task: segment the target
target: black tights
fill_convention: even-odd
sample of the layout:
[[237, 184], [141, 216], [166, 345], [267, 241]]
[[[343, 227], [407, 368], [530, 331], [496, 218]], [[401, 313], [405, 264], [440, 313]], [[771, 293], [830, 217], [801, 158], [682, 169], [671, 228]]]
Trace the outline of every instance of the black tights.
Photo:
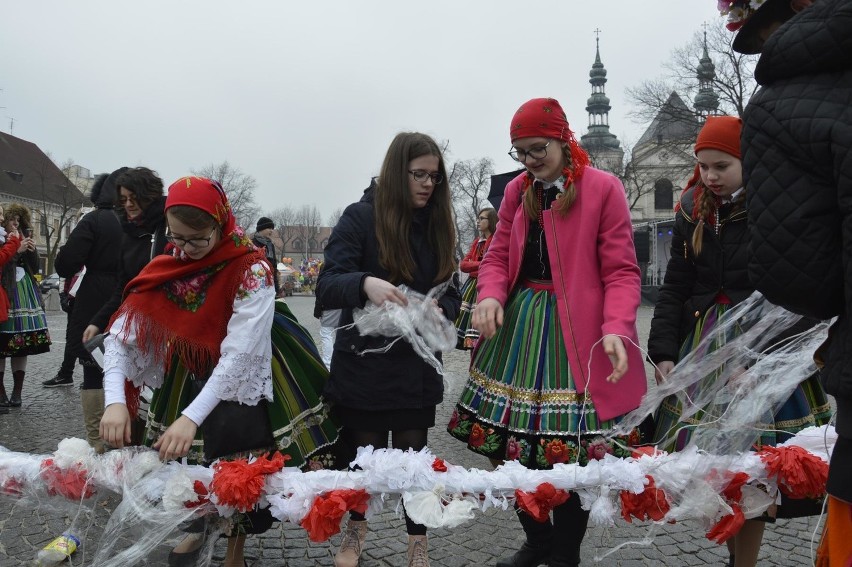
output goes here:
[[[388, 434], [391, 433], [392, 447], [396, 449], [411, 449], [418, 451], [426, 447], [428, 429], [395, 430], [391, 432], [385, 431], [374, 431], [354, 430], [344, 426], [341, 436], [343, 449], [342, 462], [351, 462], [355, 458], [358, 448], [371, 445], [376, 449], [388, 447]], [[407, 533], [411, 535], [426, 535], [427, 527], [415, 523], [405, 514]], [[349, 516], [354, 520], [365, 520], [363, 514], [351, 511]]]

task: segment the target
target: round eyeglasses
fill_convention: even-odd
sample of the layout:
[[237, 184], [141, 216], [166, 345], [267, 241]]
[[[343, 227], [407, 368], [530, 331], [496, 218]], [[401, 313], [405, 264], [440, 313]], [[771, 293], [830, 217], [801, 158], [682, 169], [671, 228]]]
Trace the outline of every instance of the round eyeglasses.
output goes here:
[[413, 176], [414, 180], [421, 183], [426, 181], [427, 179], [431, 179], [432, 183], [436, 185], [441, 183], [443, 180], [443, 176], [439, 173], [429, 173], [425, 171], [421, 170], [409, 170], [409, 173]]
[[535, 159], [544, 159], [547, 155], [547, 146], [554, 140], [550, 140], [545, 145], [530, 148], [526, 150], [514, 148], [507, 153], [514, 160], [518, 162], [524, 163], [528, 157]]

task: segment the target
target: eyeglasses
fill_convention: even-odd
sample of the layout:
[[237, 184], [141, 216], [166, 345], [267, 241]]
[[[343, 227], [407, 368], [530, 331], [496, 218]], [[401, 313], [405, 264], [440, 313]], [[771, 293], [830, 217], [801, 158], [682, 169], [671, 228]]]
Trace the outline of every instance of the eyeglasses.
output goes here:
[[547, 146], [554, 140], [551, 140], [542, 146], [534, 147], [526, 150], [515, 148], [507, 153], [509, 156], [516, 161], [523, 163], [529, 157], [536, 159], [544, 159], [547, 155]]
[[198, 238], [188, 239], [178, 238], [172, 235], [168, 232], [164, 235], [167, 241], [181, 248], [188, 246], [191, 246], [196, 249], [206, 248], [209, 244], [216, 231], [215, 227], [207, 238]]
[[441, 183], [443, 180], [443, 176], [439, 173], [433, 173], [431, 174], [425, 171], [421, 170], [409, 170], [409, 172], [413, 177], [415, 181], [422, 183], [428, 179], [426, 178], [431, 179], [432, 183], [436, 185]]
[[478, 217], [478, 220], [481, 221], [487, 221], [490, 219], [487, 216], [485, 217]]
[[122, 205], [129, 203], [132, 205], [136, 205], [139, 203], [136, 197], [134, 196], [123, 196], [119, 197], [118, 202]]

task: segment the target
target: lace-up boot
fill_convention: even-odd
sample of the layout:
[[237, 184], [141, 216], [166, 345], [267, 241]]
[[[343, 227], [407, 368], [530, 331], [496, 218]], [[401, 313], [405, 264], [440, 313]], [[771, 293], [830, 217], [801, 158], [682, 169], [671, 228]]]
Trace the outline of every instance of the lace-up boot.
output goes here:
[[416, 536], [409, 536], [408, 555], [407, 554], [408, 561], [407, 563], [408, 567], [430, 567], [430, 565], [427, 550], [427, 535], [418, 535]]
[[334, 559], [334, 563], [335, 567], [357, 567], [366, 537], [368, 526], [366, 520], [354, 520], [350, 517], [348, 520], [339, 549]]

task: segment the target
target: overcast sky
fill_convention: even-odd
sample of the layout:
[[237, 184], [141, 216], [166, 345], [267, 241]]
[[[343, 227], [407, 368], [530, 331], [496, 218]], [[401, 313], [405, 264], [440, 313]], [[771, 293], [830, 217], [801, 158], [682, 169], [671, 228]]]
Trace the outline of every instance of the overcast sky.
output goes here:
[[8, 133], [14, 117], [14, 135], [37, 144], [60, 164], [69, 159], [97, 173], [140, 164], [158, 170], [166, 185], [193, 169], [226, 160], [258, 180], [256, 199], [265, 213], [283, 205], [317, 204], [325, 220], [333, 210], [356, 200], [379, 168], [389, 142], [398, 131], [422, 131], [450, 143], [449, 161], [492, 157], [498, 172], [510, 170], [508, 124], [516, 108], [530, 97], [553, 96], [561, 102], [578, 137], [587, 130], [588, 74], [595, 57], [595, 29], [599, 27], [601, 56], [609, 75], [606, 91], [611, 101], [610, 125], [614, 134], [635, 142], [644, 128], [631, 120], [624, 89], [659, 76], [673, 49], [685, 45], [703, 22], [717, 21], [716, 0], [681, 0], [659, 3], [624, 0], [530, 2], [521, 0], [375, 1], [358, 0], [258, 1], [0, 1], [0, 108], [0, 130]]

